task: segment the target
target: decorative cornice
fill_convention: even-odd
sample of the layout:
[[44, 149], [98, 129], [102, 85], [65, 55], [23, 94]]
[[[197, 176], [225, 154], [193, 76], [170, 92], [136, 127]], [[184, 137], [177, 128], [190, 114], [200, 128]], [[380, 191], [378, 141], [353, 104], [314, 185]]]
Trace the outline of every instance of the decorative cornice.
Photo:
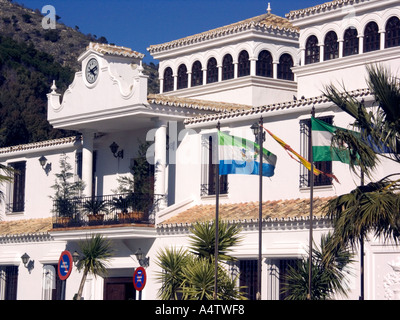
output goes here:
[[90, 42], [89, 47], [88, 45], [87, 50], [91, 49], [101, 54], [109, 55], [126, 57], [143, 59], [145, 55], [141, 53], [135, 51], [129, 48], [114, 45], [97, 43]]
[[[322, 96], [301, 99], [268, 105], [259, 107], [255, 107], [248, 109], [238, 109], [221, 113], [213, 114], [208, 114], [206, 115], [188, 119], [186, 119], [184, 123], [187, 125], [203, 123], [220, 120], [229, 119], [234, 119], [262, 113], [271, 112], [301, 108], [324, 104], [330, 102], [326, 97], [321, 95]], [[360, 89], [349, 92], [353, 97], [362, 97], [370, 95], [370, 89]]]
[[152, 45], [147, 49], [151, 54], [168, 50], [179, 47], [186, 46], [193, 44], [242, 32], [255, 28], [273, 31], [280, 31], [299, 34], [299, 29], [291, 24], [287, 19], [268, 13], [232, 24], [204, 32], [194, 35], [158, 45]]
[[62, 138], [56, 139], [43, 141], [20, 145], [1, 148], [0, 149], [0, 155], [3, 154], [8, 154], [23, 151], [23, 152], [32, 150], [41, 149], [49, 147], [53, 147], [64, 146], [68, 144], [72, 144], [76, 142], [80, 142], [82, 138], [81, 136], [73, 136], [71, 137]]
[[303, 9], [291, 11], [287, 14], [285, 16], [287, 19], [292, 20], [317, 14], [325, 12], [331, 10], [340, 9], [344, 6], [351, 5], [362, 2], [368, 1], [370, 0], [335, 0], [311, 7]]

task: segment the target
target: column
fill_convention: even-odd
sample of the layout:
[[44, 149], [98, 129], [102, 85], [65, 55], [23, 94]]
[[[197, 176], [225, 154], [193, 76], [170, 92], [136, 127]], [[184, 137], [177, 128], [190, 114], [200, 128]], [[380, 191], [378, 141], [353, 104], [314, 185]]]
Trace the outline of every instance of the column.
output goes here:
[[379, 31], [380, 35], [380, 50], [384, 50], [385, 49], [386, 35], [386, 30], [381, 30]]
[[249, 58], [250, 62], [250, 75], [252, 76], [256, 76], [256, 75], [257, 59], [255, 58]]
[[84, 192], [86, 196], [92, 196], [93, 184], [93, 147], [94, 133], [91, 131], [84, 131], [83, 134], [83, 138], [82, 161], [82, 179], [85, 184], [85, 190]]
[[278, 79], [278, 69], [279, 61], [273, 61], [273, 79]]
[[238, 77], [238, 62], [233, 62], [234, 66], [234, 79], [237, 79]]
[[217, 65], [218, 71], [218, 82], [222, 82], [223, 68], [223, 66], [221, 65]]
[[305, 65], [305, 48], [300, 48], [301, 54], [301, 58], [300, 65], [303, 66]]
[[343, 58], [344, 41], [344, 40], [345, 39], [340, 39], [338, 40], [339, 44], [339, 58]]
[[364, 52], [364, 37], [365, 36], [361, 35], [359, 37], [359, 54], [363, 54]]
[[323, 62], [325, 57], [324, 56], [324, 48], [325, 50], [324, 44], [319, 44], [320, 53], [320, 57], [319, 61], [322, 62]]
[[[155, 147], [154, 156], [155, 170], [154, 193], [157, 196], [166, 195], [166, 166], [167, 152], [166, 148], [167, 140], [167, 121], [163, 120], [157, 120], [156, 124], [157, 128], [155, 135]], [[159, 202], [159, 209], [167, 208], [167, 199], [163, 197], [163, 200]]]

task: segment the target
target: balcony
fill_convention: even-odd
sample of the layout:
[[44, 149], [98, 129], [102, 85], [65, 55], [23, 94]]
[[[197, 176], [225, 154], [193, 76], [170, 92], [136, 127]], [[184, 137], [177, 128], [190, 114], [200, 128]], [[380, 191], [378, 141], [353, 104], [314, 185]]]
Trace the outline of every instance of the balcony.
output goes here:
[[58, 199], [53, 201], [53, 229], [66, 228], [76, 228], [96, 226], [126, 225], [139, 224], [152, 225], [155, 221], [155, 214], [158, 210], [161, 200], [165, 198], [165, 195], [157, 195], [131, 193], [127, 194], [118, 194], [102, 196], [76, 198], [71, 200], [69, 199]]

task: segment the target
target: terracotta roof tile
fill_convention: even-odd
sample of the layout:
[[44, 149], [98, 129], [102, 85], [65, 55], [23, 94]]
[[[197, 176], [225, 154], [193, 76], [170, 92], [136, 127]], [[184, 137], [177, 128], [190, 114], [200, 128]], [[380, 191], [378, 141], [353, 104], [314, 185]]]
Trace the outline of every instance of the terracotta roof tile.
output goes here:
[[120, 46], [118, 46], [107, 44], [98, 43], [90, 42], [89, 47], [88, 45], [87, 49], [92, 49], [102, 54], [106, 54], [119, 56], [137, 58], [143, 59], [144, 58], [144, 54], [134, 51], [132, 49]]
[[52, 218], [34, 219], [25, 220], [5, 221], [0, 221], [0, 237], [9, 236], [21, 235], [36, 234], [40, 234], [49, 232], [52, 228]]
[[299, 29], [291, 24], [291, 23], [288, 19], [268, 13], [251, 18], [228, 25], [190, 36], [184, 38], [161, 44], [155, 45], [151, 45], [147, 50], [151, 53], [170, 49], [171, 48], [188, 45], [199, 42], [223, 36], [255, 27], [265, 28], [275, 30], [280, 30], [298, 33]]
[[[309, 216], [310, 204], [309, 199], [296, 199], [294, 200], [280, 200], [263, 202], [263, 219], [272, 220], [285, 220], [299, 218], [305, 218]], [[248, 203], [224, 204], [220, 204], [219, 215], [222, 220], [233, 221], [258, 220], [259, 210], [259, 202], [250, 202]], [[215, 204], [210, 205], [197, 205], [176, 216], [169, 219], [160, 225], [183, 224], [191, 224], [197, 222], [201, 222], [213, 220], [215, 217]], [[313, 215], [316, 217], [321, 217], [325, 215], [322, 210], [323, 206], [332, 198], [315, 198], [313, 205]]]
[[22, 151], [38, 149], [42, 148], [68, 144], [77, 142], [81, 140], [81, 136], [73, 136], [71, 137], [62, 138], [56, 139], [43, 141], [20, 145], [1, 148], [0, 149], [0, 154], [10, 153], [20, 151]]
[[336, 9], [337, 8], [341, 8], [345, 5], [352, 4], [355, 2], [359, 2], [370, 1], [368, 0], [334, 0], [336, 1], [332, 1], [326, 2], [322, 4], [307, 8], [303, 9], [290, 11], [286, 16], [285, 14], [286, 18], [293, 20], [293, 19], [314, 14], [328, 10]]
[[[186, 125], [192, 124], [205, 123], [211, 121], [226, 119], [235, 119], [239, 117], [244, 117], [249, 115], [262, 113], [266, 112], [270, 112], [293, 109], [320, 105], [330, 102], [330, 100], [322, 95], [317, 97], [307, 98], [290, 101], [282, 102], [258, 107], [246, 108], [241, 108], [229, 110], [223, 113], [201, 115], [193, 118], [189, 118], [184, 121]], [[355, 97], [365, 97], [371, 95], [370, 89], [357, 89], [348, 93]]]
[[218, 112], [223, 111], [244, 110], [251, 109], [251, 106], [247, 105], [237, 104], [231, 103], [210, 101], [194, 99], [178, 97], [174, 96], [168, 96], [160, 94], [149, 94], [148, 97], [148, 102], [151, 103], [163, 105], [169, 105], [177, 107], [182, 107], [195, 109], [199, 109], [209, 111], [216, 111]]

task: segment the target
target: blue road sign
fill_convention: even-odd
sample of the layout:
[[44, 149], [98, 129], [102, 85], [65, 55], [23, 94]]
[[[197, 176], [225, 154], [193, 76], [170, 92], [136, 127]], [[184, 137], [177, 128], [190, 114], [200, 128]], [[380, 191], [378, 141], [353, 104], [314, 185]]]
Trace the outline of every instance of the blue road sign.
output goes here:
[[147, 278], [145, 269], [142, 267], [140, 267], [136, 269], [133, 276], [133, 282], [134, 286], [137, 291], [142, 291], [145, 286]]
[[60, 279], [62, 280], [66, 280], [69, 276], [72, 270], [73, 262], [72, 256], [69, 251], [63, 251], [61, 254], [58, 265], [58, 274]]

